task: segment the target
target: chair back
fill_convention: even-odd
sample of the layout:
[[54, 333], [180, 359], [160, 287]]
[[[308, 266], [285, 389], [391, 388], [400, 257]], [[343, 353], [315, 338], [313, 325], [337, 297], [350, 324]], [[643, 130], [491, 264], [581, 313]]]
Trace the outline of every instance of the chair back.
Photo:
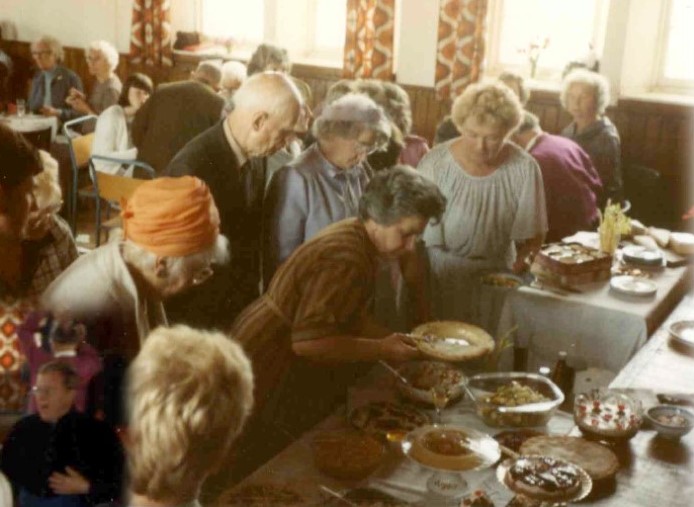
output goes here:
[[638, 164], [630, 163], [623, 166], [624, 191], [626, 197], [632, 205], [629, 216], [637, 219], [648, 225], [661, 226], [667, 226], [669, 221], [667, 205], [667, 190], [663, 179], [658, 171]]
[[78, 175], [80, 168], [85, 167], [88, 163], [94, 137], [94, 133], [83, 135], [73, 128], [77, 126], [89, 121], [95, 121], [98, 117], [94, 115], [88, 115], [68, 121], [63, 124], [63, 133], [67, 139], [68, 150], [71, 164], [72, 180], [71, 191], [68, 200], [70, 224], [74, 235], [76, 231], [77, 199], [78, 185]]
[[[101, 212], [101, 200], [108, 202], [108, 209], [119, 206], [121, 202], [130, 198], [139, 185], [156, 176], [153, 168], [144, 162], [95, 155], [89, 158], [89, 170], [96, 197], [96, 245], [99, 246], [101, 238], [102, 221]], [[102, 172], [96, 169], [94, 161], [101, 161], [135, 167], [135, 172], [144, 174], [146, 178], [138, 178]]]

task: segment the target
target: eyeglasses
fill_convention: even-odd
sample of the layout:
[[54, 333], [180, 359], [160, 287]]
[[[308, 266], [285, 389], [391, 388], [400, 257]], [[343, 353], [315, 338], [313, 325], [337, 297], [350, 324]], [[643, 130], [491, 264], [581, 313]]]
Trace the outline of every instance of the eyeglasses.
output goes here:
[[32, 51], [31, 53], [32, 57], [37, 57], [48, 56], [54, 53], [50, 50], [41, 50], [39, 51]]
[[40, 395], [49, 396], [55, 392], [54, 388], [50, 387], [42, 387], [34, 385], [31, 389], [33, 395], [38, 396]]
[[192, 278], [192, 284], [197, 286], [203, 283], [212, 276], [214, 272], [212, 267], [209, 265], [202, 268], [195, 273]]
[[370, 155], [380, 149], [380, 146], [375, 144], [369, 143], [363, 143], [359, 141], [356, 141], [356, 149], [358, 153], [363, 154]]

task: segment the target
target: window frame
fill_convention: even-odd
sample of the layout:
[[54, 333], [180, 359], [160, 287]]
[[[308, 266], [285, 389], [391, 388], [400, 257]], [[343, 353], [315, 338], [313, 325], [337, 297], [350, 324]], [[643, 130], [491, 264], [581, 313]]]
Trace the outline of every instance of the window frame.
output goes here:
[[654, 74], [651, 80], [651, 90], [657, 93], [661, 93], [683, 95], [694, 95], [694, 79], [689, 80], [683, 79], [675, 79], [665, 77], [665, 69], [667, 57], [667, 52], [669, 48], [669, 29], [673, 8], [673, 0], [667, 0], [662, 3], [656, 49], [655, 57]]
[[[530, 79], [528, 65], [510, 64], [501, 64], [500, 59], [501, 37], [504, 7], [506, 0], [489, 0], [489, 6], [486, 23], [487, 28], [484, 76], [495, 77], [505, 71], [515, 72], [532, 82], [551, 88], [558, 88], [556, 76], [560, 76], [563, 69], [559, 69], [542, 65], [542, 58], [538, 61], [536, 77]], [[593, 27], [592, 42], [596, 53], [601, 60], [606, 36], [606, 31], [609, 4], [609, 0], [596, 0], [596, 15], [593, 20]]]

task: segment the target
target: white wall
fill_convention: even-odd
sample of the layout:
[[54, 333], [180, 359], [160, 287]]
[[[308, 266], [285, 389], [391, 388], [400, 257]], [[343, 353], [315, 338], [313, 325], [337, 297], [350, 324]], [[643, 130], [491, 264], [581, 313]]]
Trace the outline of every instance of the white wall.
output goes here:
[[0, 21], [12, 21], [16, 26], [18, 40], [31, 41], [45, 34], [53, 35], [67, 46], [82, 47], [94, 40], [103, 39], [114, 43], [120, 52], [127, 52], [129, 48], [129, 34], [131, 19], [132, 0], [0, 0]]
[[398, 56], [396, 73], [398, 82], [405, 84], [425, 86], [433, 86], [435, 74], [439, 0], [401, 0], [400, 9], [400, 24], [396, 33], [396, 41]]

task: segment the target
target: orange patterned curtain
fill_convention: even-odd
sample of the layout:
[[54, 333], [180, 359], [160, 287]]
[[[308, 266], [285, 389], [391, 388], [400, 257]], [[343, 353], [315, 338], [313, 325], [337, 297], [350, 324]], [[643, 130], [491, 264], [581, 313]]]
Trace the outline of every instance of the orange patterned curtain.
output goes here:
[[392, 79], [393, 73], [394, 8], [395, 0], [347, 0], [347, 21], [344, 59], [343, 76], [347, 78], [374, 78], [386, 80]]
[[479, 80], [481, 76], [484, 54], [485, 19], [487, 14], [488, 0], [440, 0], [435, 87], [438, 96], [443, 99], [452, 98], [460, 94], [466, 86]]
[[172, 39], [170, 17], [171, 0], [133, 0], [133, 6], [130, 49], [131, 62], [135, 64], [142, 64], [150, 66], [160, 65], [169, 66], [173, 65], [172, 54]]

